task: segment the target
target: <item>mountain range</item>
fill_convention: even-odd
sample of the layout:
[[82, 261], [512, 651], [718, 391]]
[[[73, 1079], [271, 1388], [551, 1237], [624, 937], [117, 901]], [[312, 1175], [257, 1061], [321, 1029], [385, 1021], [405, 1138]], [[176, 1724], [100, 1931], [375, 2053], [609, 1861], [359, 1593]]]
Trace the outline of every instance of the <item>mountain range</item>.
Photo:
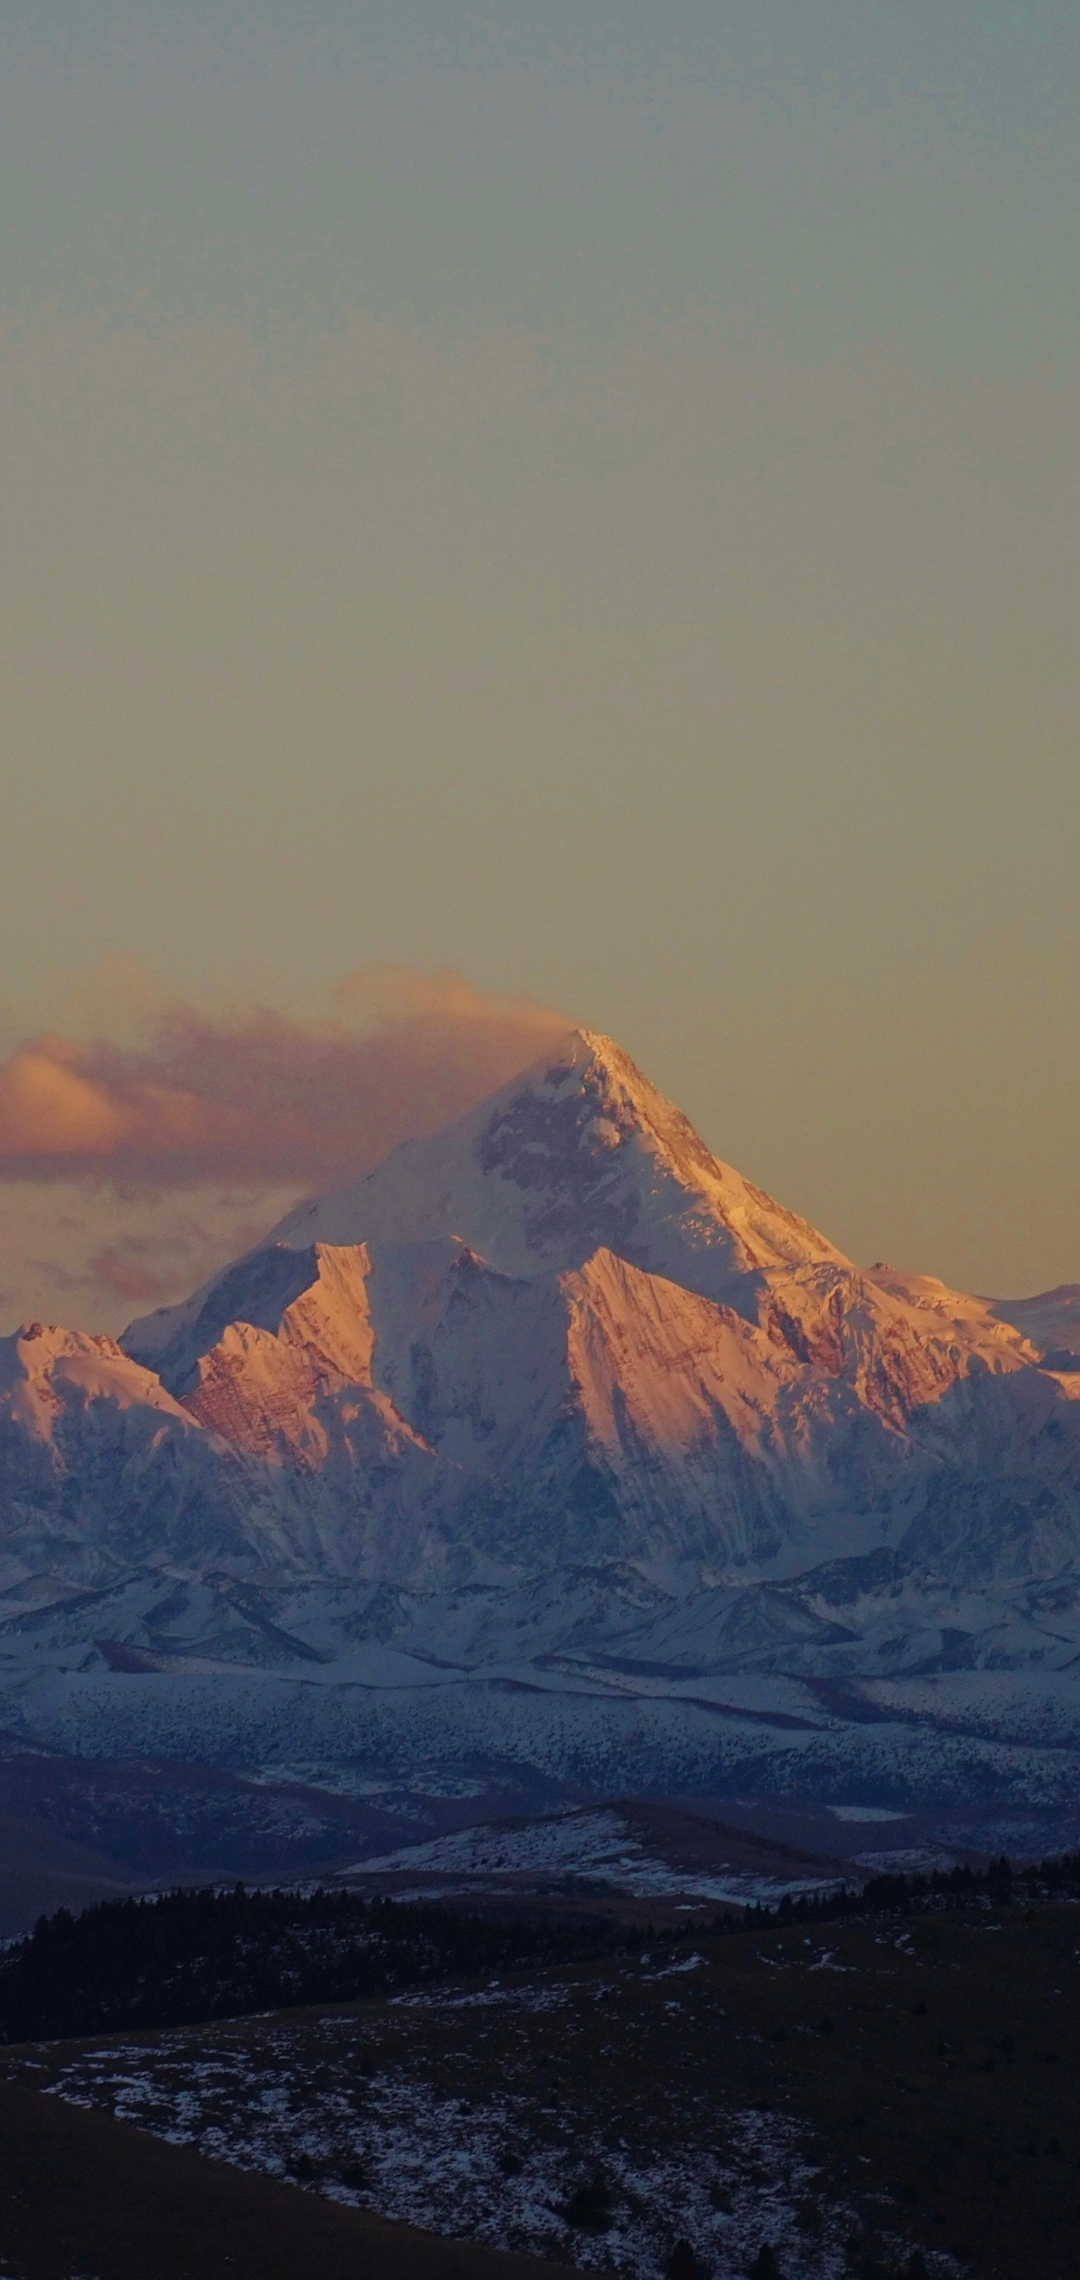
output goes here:
[[0, 1344], [0, 1722], [20, 1746], [115, 1758], [158, 1754], [383, 1791], [531, 1785], [547, 1799], [655, 1789], [1051, 1803], [1072, 1793], [1080, 1750], [1080, 1286], [1013, 1303], [973, 1297], [881, 1264], [865, 1269], [705, 1148], [687, 1121], [608, 1039], [578, 1031], [499, 1093], [430, 1138], [405, 1144], [359, 1184], [298, 1206], [270, 1236], [184, 1302], [133, 1323], [119, 1342], [32, 1323]]

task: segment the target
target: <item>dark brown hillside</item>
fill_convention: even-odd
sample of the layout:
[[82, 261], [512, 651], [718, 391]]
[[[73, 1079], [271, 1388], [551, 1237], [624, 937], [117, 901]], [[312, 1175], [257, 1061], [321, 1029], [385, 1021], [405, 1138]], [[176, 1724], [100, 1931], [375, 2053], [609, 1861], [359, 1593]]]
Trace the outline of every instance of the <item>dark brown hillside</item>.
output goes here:
[[[188, 2029], [7, 2049], [0, 2070], [14, 2084], [55, 2084], [65, 2095], [129, 2117], [133, 2166], [144, 2164], [147, 2194], [173, 2192], [173, 2175], [229, 2200], [217, 2166], [153, 2170], [160, 2147], [143, 2131], [172, 2132], [309, 2186], [295, 2202], [318, 2209], [321, 2185], [461, 2237], [476, 2231], [549, 2259], [658, 2280], [688, 2240], [702, 2280], [742, 2280], [749, 2272], [805, 2280], [842, 2273], [854, 2280], [981, 2280], [1080, 2280], [1080, 1922], [1075, 1904], [997, 1904], [984, 1894], [970, 1903], [837, 1922], [769, 1923], [605, 1959], [456, 1989], [450, 1984], [404, 2000], [285, 2012]], [[67, 2207], [100, 2206], [120, 2170], [83, 2170], [66, 2185]], [[90, 2264], [104, 2280], [187, 2280], [185, 2264]], [[238, 2271], [337, 2274], [336, 2263], [229, 2265], [205, 2263], [205, 2280]], [[398, 2264], [400, 2275], [499, 2270], [448, 2241], [444, 2254], [474, 2256], [476, 2264]], [[76, 2269], [40, 2265], [29, 2280], [69, 2280]], [[458, 2161], [473, 2181], [455, 2201], [452, 2175]], [[403, 2182], [401, 2146], [414, 2166]]]
[[561, 2280], [564, 2268], [527, 2257], [442, 2239], [236, 2169], [123, 2126], [105, 2114], [77, 2109], [31, 2089], [0, 2083], [0, 2259], [23, 2280], [67, 2280], [90, 2273], [104, 2280], [306, 2280], [471, 2280]]

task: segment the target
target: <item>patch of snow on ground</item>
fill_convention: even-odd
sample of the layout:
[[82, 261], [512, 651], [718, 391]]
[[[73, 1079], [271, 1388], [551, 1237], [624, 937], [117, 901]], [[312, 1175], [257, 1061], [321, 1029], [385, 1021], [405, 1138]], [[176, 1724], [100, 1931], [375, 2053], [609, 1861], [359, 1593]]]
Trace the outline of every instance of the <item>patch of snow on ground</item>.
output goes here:
[[831, 1815], [839, 1821], [852, 1823], [867, 1822], [892, 1822], [907, 1819], [912, 1816], [901, 1811], [872, 1806], [856, 1805], [832, 1805], [827, 1808]]
[[[805, 2156], [805, 2131], [785, 2117], [753, 2110], [716, 2111], [715, 2151], [633, 2148], [612, 2132], [589, 2131], [553, 2089], [538, 2126], [535, 2107], [507, 2090], [475, 2097], [447, 2094], [409, 2070], [368, 2067], [362, 2026], [341, 2015], [252, 2037], [251, 2030], [214, 2030], [212, 2043], [182, 2031], [152, 2047], [134, 2044], [88, 2050], [64, 2066], [51, 2091], [76, 2105], [106, 2107], [118, 2118], [246, 2169], [255, 2169], [447, 2236], [572, 2262], [584, 2269], [633, 2272], [636, 2280], [663, 2280], [675, 2241], [684, 2239], [716, 2280], [737, 2280], [768, 2245], [788, 2280], [842, 2280], [855, 2221], [852, 2209], [833, 2201], [811, 2239], [797, 2219], [816, 2172]], [[593, 2231], [570, 2221], [572, 2195], [599, 2176], [609, 2195], [606, 2225]], [[930, 2253], [926, 2268], [935, 2280], [955, 2280], [961, 2269], [948, 2256]], [[487, 1990], [469, 2002], [506, 1999], [534, 2009], [528, 1991]]]
[[[647, 1851], [644, 1843], [616, 1812], [573, 1809], [527, 1822], [485, 1824], [367, 1859], [342, 1873], [349, 1880], [404, 1871], [418, 1875], [475, 1879], [530, 1876], [540, 1879], [571, 1875], [598, 1877], [634, 1897], [660, 1897], [682, 1892], [730, 1906], [775, 1901], [793, 1888], [790, 1880], [734, 1871], [711, 1873], [694, 1868], [682, 1869]], [[801, 1879], [799, 1890], [830, 1889], [836, 1879]], [[424, 1886], [416, 1886], [416, 1896], [423, 1896]]]

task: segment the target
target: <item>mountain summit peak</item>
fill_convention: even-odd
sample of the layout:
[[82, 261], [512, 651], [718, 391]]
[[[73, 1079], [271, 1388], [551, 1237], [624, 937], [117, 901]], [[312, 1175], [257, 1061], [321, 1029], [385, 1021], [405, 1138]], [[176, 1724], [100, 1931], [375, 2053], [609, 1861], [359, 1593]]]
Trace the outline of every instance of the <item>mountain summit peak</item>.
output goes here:
[[[604, 1099], [618, 1115], [620, 1131], [627, 1134], [634, 1128], [686, 1171], [738, 1180], [740, 1176], [714, 1158], [685, 1115], [647, 1078], [629, 1055], [610, 1036], [582, 1028], [572, 1034], [569, 1051], [561, 1062], [557, 1057], [548, 1066], [547, 1081], [557, 1090], [577, 1089]], [[527, 1082], [534, 1072], [529, 1071], [521, 1081]]]
[[[847, 1264], [826, 1239], [711, 1154], [690, 1123], [609, 1036], [579, 1028], [470, 1112], [427, 1137], [405, 1143], [359, 1182], [296, 1207], [229, 1277], [263, 1274], [259, 1264], [271, 1247], [279, 1254], [322, 1244], [410, 1246], [455, 1237], [495, 1270], [520, 1278], [576, 1270], [601, 1248], [702, 1296], [741, 1306], [746, 1279], [775, 1268]], [[128, 1332], [127, 1351], [157, 1355], [169, 1334], [168, 1315], [158, 1315]]]

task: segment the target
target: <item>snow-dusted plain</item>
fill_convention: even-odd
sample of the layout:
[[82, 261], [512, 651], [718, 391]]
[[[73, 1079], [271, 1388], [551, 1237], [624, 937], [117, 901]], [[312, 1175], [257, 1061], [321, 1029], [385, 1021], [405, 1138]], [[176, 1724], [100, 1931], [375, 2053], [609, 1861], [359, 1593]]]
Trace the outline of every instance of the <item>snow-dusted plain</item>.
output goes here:
[[185, 1304], [134, 1324], [121, 1344], [33, 1324], [0, 1345], [0, 1722], [17, 1747], [117, 1759], [173, 1758], [366, 1794], [535, 1795], [538, 1804], [632, 1793], [809, 1795], [855, 1805], [983, 1801], [1050, 1809], [1074, 1795], [1080, 1756], [1080, 1370], [1073, 1344], [1078, 1292], [998, 1305], [880, 1265], [862, 1273], [804, 1222], [708, 1154], [687, 1123], [607, 1040], [583, 1035], [433, 1139], [408, 1145], [357, 1187], [306, 1206]]

